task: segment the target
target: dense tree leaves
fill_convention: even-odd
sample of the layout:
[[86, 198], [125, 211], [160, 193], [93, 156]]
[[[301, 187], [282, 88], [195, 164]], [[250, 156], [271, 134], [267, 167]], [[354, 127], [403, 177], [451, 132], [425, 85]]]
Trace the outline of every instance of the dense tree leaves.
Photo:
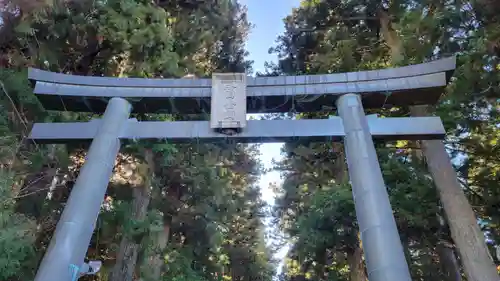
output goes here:
[[[420, 63], [427, 60], [454, 54], [458, 55], [457, 70], [445, 96], [436, 108], [449, 132], [446, 147], [452, 157], [464, 189], [477, 212], [486, 234], [493, 237], [496, 213], [482, 213], [489, 204], [487, 198], [498, 189], [498, 157], [496, 157], [498, 132], [497, 88], [489, 86], [498, 84], [498, 59], [495, 55], [496, 32], [483, 26], [496, 26], [498, 22], [481, 22], [480, 3], [494, 9], [496, 4], [486, 1], [471, 2], [447, 1], [439, 4], [434, 1], [302, 1], [301, 6], [285, 19], [286, 32], [277, 40], [278, 46], [271, 50], [280, 57], [279, 65], [271, 66], [270, 74], [329, 73], [383, 68], [397, 64]], [[275, 218], [289, 238], [292, 247], [283, 277], [287, 280], [317, 279], [328, 280], [365, 280], [362, 274], [351, 275], [358, 269], [357, 263], [349, 263], [349, 257], [353, 258], [358, 243], [352, 230], [358, 230], [352, 222], [353, 207], [348, 187], [335, 183], [339, 178], [339, 151], [326, 144], [285, 145], [285, 159], [276, 167], [285, 172], [284, 182], [280, 189], [275, 210]], [[377, 144], [380, 161], [400, 232], [414, 280], [460, 280], [460, 269], [453, 251], [453, 246], [440, 203], [418, 145], [412, 142], [400, 141], [395, 143]], [[408, 116], [408, 108], [392, 108], [376, 112], [386, 116]], [[317, 208], [319, 198], [335, 205], [333, 209], [324, 204]], [[315, 118], [334, 113], [332, 108]], [[327, 275], [317, 267], [324, 267], [331, 271]], [[341, 229], [347, 236], [339, 237], [337, 229]], [[324, 244], [305, 243], [314, 239]], [[347, 257], [340, 262], [338, 257]], [[436, 266], [440, 262], [445, 267]]]
[[[141, 0], [85, 1], [23, 1], [11, 0], [2, 12], [0, 48], [2, 52], [0, 73], [3, 108], [0, 125], [3, 135], [1, 148], [3, 169], [15, 172], [2, 174], [2, 199], [7, 203], [0, 215], [2, 223], [0, 264], [2, 280], [25, 280], [33, 277], [84, 159], [86, 146], [43, 146], [24, 141], [33, 121], [55, 121], [88, 120], [95, 116], [87, 114], [45, 112], [31, 92], [31, 87], [26, 78], [26, 66], [32, 66], [58, 72], [80, 75], [150, 77], [183, 77], [188, 74], [208, 78], [212, 72], [251, 71], [251, 62], [247, 61], [244, 45], [249, 28], [245, 8], [236, 1], [229, 0], [219, 1], [215, 4], [204, 1], [145, 1]], [[270, 251], [265, 244], [263, 220], [265, 207], [256, 184], [262, 170], [258, 161], [258, 146], [225, 143], [204, 145], [193, 139], [193, 144], [175, 145], [160, 140], [155, 142], [131, 142], [123, 145], [86, 258], [103, 260], [103, 269], [93, 280], [242, 280], [272, 280], [274, 269]], [[175, 114], [155, 114], [133, 116], [141, 120], [174, 120], [180, 118]], [[188, 118], [202, 119], [206, 116], [189, 116]]]
[[[147, 77], [210, 77], [212, 72], [250, 72], [251, 68], [244, 45], [250, 27], [244, 7], [234, 0], [208, 1], [155, 1], [133, 0], [89, 1], [38, 1], [5, 0], [0, 27], [0, 106], [1, 210], [0, 277], [6, 280], [25, 280], [33, 277], [83, 161], [86, 147], [65, 145], [45, 146], [27, 142], [25, 138], [32, 123], [38, 121], [88, 120], [96, 116], [86, 114], [45, 112], [31, 92], [31, 86], [26, 78], [26, 67], [31, 66], [69, 74]], [[94, 280], [272, 280], [276, 265], [271, 258], [273, 251], [265, 244], [263, 219], [267, 210], [256, 185], [262, 169], [257, 159], [257, 146], [227, 143], [175, 145], [163, 141], [125, 143], [118, 160], [86, 258], [103, 260], [104, 266]], [[272, 50], [281, 60], [269, 70], [269, 75], [345, 72], [414, 63], [454, 54], [458, 55], [457, 69], [443, 98], [434, 108], [448, 131], [446, 147], [452, 158], [463, 189], [476, 212], [496, 263], [495, 248], [500, 238], [498, 137], [499, 29], [498, 4], [494, 1], [326, 1], [306, 0], [285, 19], [285, 33], [278, 38], [278, 46]], [[284, 145], [284, 159], [275, 166], [284, 176], [284, 183], [277, 188], [277, 200], [271, 214], [292, 246], [278, 280], [366, 280], [361, 242], [341, 144], [296, 142]], [[444, 212], [418, 142], [399, 141], [375, 144], [412, 275], [414, 280], [461, 280], [464, 261], [457, 257]], [[201, 120], [207, 116], [179, 116], [171, 113], [133, 116], [141, 120]], [[322, 113], [288, 114], [287, 118], [324, 118], [336, 112], [327, 104]], [[408, 116], [408, 108], [385, 108], [375, 113], [385, 116]]]

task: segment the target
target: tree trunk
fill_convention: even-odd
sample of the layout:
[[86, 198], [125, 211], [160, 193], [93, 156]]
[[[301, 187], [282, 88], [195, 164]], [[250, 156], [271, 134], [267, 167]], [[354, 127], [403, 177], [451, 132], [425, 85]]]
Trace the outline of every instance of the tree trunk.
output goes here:
[[496, 35], [496, 31], [498, 28], [498, 23], [500, 20], [500, 1], [496, 0], [476, 0], [471, 3], [474, 11], [476, 15], [477, 20], [482, 23], [481, 29], [485, 30], [486, 36], [486, 46], [489, 54], [492, 55], [500, 56], [500, 36]]
[[341, 143], [334, 143], [333, 146], [333, 150], [337, 155], [336, 162], [335, 160], [333, 174], [335, 178], [335, 182], [338, 184], [342, 184], [347, 177], [348, 176], [347, 171], [347, 167], [345, 161], [345, 156], [344, 149]]
[[[142, 238], [132, 237], [130, 235], [124, 234], [120, 243], [120, 245], [116, 263], [109, 277], [109, 281], [132, 281], [134, 278], [134, 274], [137, 262], [138, 255]], [[151, 150], [146, 150], [145, 155], [145, 163], [148, 167], [148, 172], [144, 175], [142, 175], [144, 179], [143, 185], [133, 189], [133, 199], [131, 219], [138, 221], [144, 220], [146, 217], [151, 196], [151, 174], [154, 170], [153, 165], [153, 154]]]
[[[158, 232], [153, 234], [151, 238], [152, 248], [148, 253], [145, 253], [146, 261], [141, 268], [141, 280], [160, 280], [165, 262], [164, 261], [164, 252], [167, 246], [170, 237], [172, 221], [172, 217], [166, 214], [169, 212], [166, 204], [162, 204], [163, 222], [163, 231]], [[168, 187], [167, 196], [168, 200], [165, 202], [178, 202], [181, 196], [181, 188], [178, 184]]]
[[[410, 249], [410, 240], [403, 232], [400, 237], [401, 237], [401, 240], [405, 257], [408, 262], [409, 265], [412, 264], [412, 257]], [[410, 274], [411, 272], [411, 265], [410, 267]]]
[[395, 31], [392, 27], [390, 18], [388, 13], [382, 9], [378, 9], [378, 15], [380, 23], [381, 32], [386, 42], [390, 49], [391, 53], [391, 59], [394, 65], [400, 63], [404, 60], [404, 50], [402, 42], [399, 37]]
[[16, 203], [16, 212], [24, 214], [39, 221], [43, 216], [42, 211], [46, 200], [57, 173], [57, 168], [52, 164], [44, 165], [39, 173], [29, 175], [26, 179], [24, 185], [17, 196], [19, 198]]
[[455, 249], [455, 245], [451, 237], [449, 226], [443, 216], [439, 213], [437, 213], [436, 216], [440, 226], [438, 232], [439, 239], [436, 246], [436, 251], [438, 254], [443, 272], [446, 277], [446, 281], [462, 281], [461, 266], [458, 260], [457, 255]]
[[[464, 193], [457, 179], [457, 175], [451, 163], [443, 142], [439, 140], [429, 140], [427, 141], [422, 141], [422, 147], [431, 174], [437, 187], [440, 199], [443, 205], [453, 240], [457, 246], [458, 250], [468, 281], [496, 281], [500, 280], [494, 263], [485, 242], [485, 238], [483, 233], [479, 228], [475, 214]], [[428, 116], [426, 106], [415, 106], [410, 109], [413, 116]]]
[[[458, 182], [456, 173], [451, 163], [442, 141], [436, 140], [422, 141], [423, 152], [428, 164], [429, 169], [435, 183], [448, 220], [453, 240], [457, 246], [465, 271], [469, 281], [498, 281], [499, 279], [496, 269], [485, 243], [485, 238], [479, 227], [474, 213]], [[390, 46], [393, 65], [402, 62], [404, 56], [401, 39], [397, 35], [395, 31], [391, 28], [389, 16], [385, 11], [380, 10], [379, 15], [381, 26], [381, 30], [386, 42]], [[413, 116], [428, 116], [424, 106], [415, 106], [410, 108]]]
[[164, 221], [163, 231], [156, 233], [153, 239], [153, 250], [150, 254], [147, 261], [146, 266], [148, 271], [146, 280], [153, 280], [151, 281], [161, 280], [162, 273], [164, 264], [165, 264], [163, 252], [164, 252], [169, 240], [170, 232], [170, 221]]
[[326, 248], [322, 248], [322, 249], [316, 252], [316, 256], [317, 264], [316, 263], [315, 268], [316, 278], [319, 280], [326, 280], [327, 278], [325, 274], [325, 268], [327, 261], [327, 250]]
[[487, 27], [490, 25], [496, 24], [498, 20], [500, 12], [500, 3], [496, 0], [477, 0], [472, 2], [472, 6], [475, 13], [479, 21], [480, 21]]
[[352, 281], [365, 281], [367, 280], [367, 276], [365, 271], [365, 267], [363, 259], [363, 252], [362, 248], [361, 243], [358, 238], [358, 243], [354, 249], [348, 253], [348, 260], [350, 272], [349, 275], [349, 280]]
[[454, 251], [453, 245], [446, 241], [440, 241], [437, 245], [437, 251], [439, 256], [440, 262], [443, 272], [446, 276], [446, 281], [462, 281], [461, 273], [460, 270], [460, 266]]
[[24, 214], [37, 220], [37, 224], [40, 226], [44, 217], [42, 213], [45, 202], [50, 193], [54, 191], [59, 181], [57, 175], [58, 171], [55, 154], [56, 152], [56, 145], [51, 145], [48, 155], [47, 164], [46, 162], [38, 173], [29, 175], [24, 181], [24, 184], [17, 196], [19, 198], [16, 203], [16, 212]]
[[[347, 258], [349, 266], [350, 271], [349, 275], [350, 281], [367, 281], [367, 276], [365, 270], [365, 265], [363, 259], [363, 255], [362, 244], [360, 238], [359, 233], [356, 233], [356, 242], [353, 246], [353, 250], [352, 250], [347, 253], [348, 257]], [[335, 163], [334, 172], [335, 181], [340, 184], [344, 182], [348, 178], [347, 167], [345, 161], [345, 155], [343, 146], [339, 144], [334, 144], [334, 150], [337, 154], [337, 159]]]

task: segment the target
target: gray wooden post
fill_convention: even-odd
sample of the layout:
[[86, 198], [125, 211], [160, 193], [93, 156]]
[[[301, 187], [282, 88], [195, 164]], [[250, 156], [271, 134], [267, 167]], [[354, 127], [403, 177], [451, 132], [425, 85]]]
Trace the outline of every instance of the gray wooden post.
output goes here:
[[42, 261], [34, 281], [74, 281], [79, 275], [79, 269], [83, 264], [94, 229], [99, 212], [120, 146], [119, 136], [124, 128], [130, 113], [131, 105], [123, 98], [112, 98], [109, 102], [103, 117], [101, 125], [95, 136], [87, 155], [86, 160], [71, 193], [61, 218], [58, 223], [53, 237]]
[[344, 141], [349, 175], [352, 187], [357, 219], [365, 256], [368, 276], [369, 281], [411, 281], [411, 278], [394, 217], [376, 153], [374, 144], [369, 129], [367, 120], [361, 102], [360, 96], [356, 94], [347, 94], [340, 97], [337, 102], [338, 112], [343, 121], [345, 133]]

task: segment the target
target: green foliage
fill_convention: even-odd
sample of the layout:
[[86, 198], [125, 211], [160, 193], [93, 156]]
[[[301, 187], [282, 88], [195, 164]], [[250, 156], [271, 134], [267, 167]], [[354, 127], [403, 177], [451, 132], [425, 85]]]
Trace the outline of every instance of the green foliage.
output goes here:
[[25, 107], [30, 107], [31, 110], [36, 110], [41, 113], [42, 108], [40, 104], [33, 94], [28, 80], [27, 79], [27, 69], [23, 69], [22, 71], [18, 71], [9, 69], [0, 69], [0, 84], [2, 95], [2, 101], [8, 102], [7, 100], [17, 105], [21, 104]]
[[167, 250], [164, 258], [165, 260], [166, 270], [167, 274], [162, 277], [162, 280], [189, 281], [187, 280], [203, 281], [207, 281], [207, 279], [200, 275], [197, 271], [192, 269], [191, 265], [193, 262], [192, 248], [191, 250], [189, 247], [181, 250], [169, 249]]
[[36, 225], [33, 220], [21, 214], [14, 212], [15, 199], [12, 193], [13, 181], [13, 175], [7, 173], [3, 170], [0, 170], [0, 247], [0, 277], [4, 280], [17, 276], [22, 273], [26, 266], [25, 262], [29, 259], [34, 257], [34, 248]]
[[[84, 121], [96, 116], [90, 114], [45, 112], [33, 94], [25, 72], [27, 66], [80, 75], [151, 77], [182, 77], [189, 74], [208, 78], [213, 71], [251, 71], [244, 45], [250, 27], [244, 8], [236, 1], [166, 1], [122, 0], [79, 2], [70, 1], [36, 2], [13, 0], [7, 3], [18, 7], [22, 13], [1, 12], [4, 25], [0, 26], [0, 110], [0, 152], [2, 167], [16, 174], [3, 176], [0, 213], [0, 279], [23, 280], [32, 273], [24, 264], [37, 264], [44, 251], [82, 162], [78, 147], [54, 148], [24, 142], [31, 123], [38, 121]], [[155, 270], [148, 262], [156, 257], [165, 262], [158, 265], [162, 276], [154, 280], [272, 280], [275, 265], [265, 241], [263, 220], [266, 208], [256, 186], [261, 170], [255, 146], [229, 144], [172, 144], [162, 140], [129, 142], [123, 150], [132, 163], [120, 164], [127, 183], [111, 183], [87, 258], [104, 260], [104, 272], [110, 272], [115, 265], [121, 238], [139, 246], [139, 258], [127, 264], [143, 270], [137, 273], [143, 279]], [[486, 7], [473, 2], [393, 1], [387, 4], [393, 27], [403, 40], [404, 65], [450, 54], [459, 54], [457, 70], [446, 95], [435, 108], [450, 135], [446, 145], [455, 159], [462, 184], [494, 244], [500, 237], [499, 195], [498, 120], [498, 30], [497, 4]], [[354, 252], [360, 248], [351, 192], [343, 173], [343, 156], [336, 145], [321, 143], [295, 143], [284, 146], [286, 157], [277, 167], [285, 177], [273, 211], [274, 219], [293, 243], [282, 279], [347, 280]], [[272, 74], [330, 73], [389, 67], [391, 55], [381, 36], [377, 1], [305, 1], [285, 19], [286, 30], [273, 50], [281, 59], [271, 70]], [[411, 141], [377, 145], [380, 161], [403, 242], [406, 248], [414, 280], [444, 280], [436, 259], [441, 258], [436, 249], [437, 241], [448, 239], [446, 230], [435, 217], [441, 211], [432, 182]], [[147, 216], [135, 219], [132, 212], [134, 180], [140, 177], [151, 191]], [[139, 120], [181, 120], [174, 114], [136, 115]], [[302, 114], [296, 118], [322, 118], [333, 113], [333, 108], [325, 106], [322, 114]], [[30, 219], [20, 205], [43, 206], [36, 216]], [[408, 114], [406, 107], [376, 113], [401, 116]], [[20, 188], [36, 195], [15, 197]], [[153, 159], [147, 166], [146, 151], [152, 151]], [[206, 119], [206, 115], [181, 117], [185, 119]], [[158, 237], [169, 237], [164, 247]]]
[[[441, 117], [448, 132], [447, 146], [459, 173], [461, 182], [481, 220], [487, 222], [484, 228], [488, 236], [496, 240], [498, 236], [498, 213], [492, 207], [497, 201], [499, 158], [492, 156], [498, 154], [498, 102], [498, 87], [492, 87], [499, 83], [498, 66], [498, 18], [491, 14], [499, 6], [487, 1], [470, 2], [400, 1], [386, 2], [374, 1], [305, 1], [285, 19], [285, 33], [279, 38], [277, 47], [271, 50], [280, 57], [279, 63], [270, 67], [269, 71], [271, 75], [331, 73], [391, 67], [391, 56], [388, 40], [381, 31], [380, 7], [384, 7], [390, 18], [391, 26], [403, 42], [401, 53], [405, 55], [400, 64], [414, 64], [453, 54], [458, 54], [457, 69], [443, 99], [436, 107], [436, 113]], [[285, 266], [284, 280], [298, 280], [302, 277], [317, 280], [329, 280], [333, 275], [344, 281], [350, 277], [345, 274], [345, 264], [339, 256], [349, 256], [349, 248], [357, 247], [357, 241], [350, 236], [338, 236], [358, 228], [354, 224], [352, 198], [348, 189], [332, 188], [342, 166], [335, 165], [339, 152], [324, 144], [302, 144], [306, 146], [286, 144], [285, 150], [286, 157], [277, 167], [285, 176], [273, 215], [293, 242], [289, 256], [290, 260]], [[419, 157], [420, 151], [413, 142], [377, 144], [379, 158], [397, 222], [406, 251], [414, 280], [445, 280], [441, 274], [443, 269], [436, 265], [436, 260], [443, 258], [436, 248], [437, 241], [450, 240], [448, 230], [435, 217], [442, 212], [431, 178]], [[393, 108], [388, 111], [375, 112], [387, 116], [408, 116], [407, 108]], [[333, 114], [333, 108], [326, 108], [323, 114], [301, 114], [300, 118], [315, 118]]]
[[[16, 135], [12, 133], [12, 131], [9, 127], [9, 121], [6, 115], [2, 114], [0, 117], [0, 134], [2, 134], [2, 138], [0, 138], [0, 155], [3, 160], [2, 161], [8, 160], [5, 162], [12, 161], [15, 157], [16, 153], [15, 149], [18, 143], [18, 139]], [[0, 109], [3, 112], [8, 111], [2, 106]]]
[[176, 63], [178, 59], [176, 54], [171, 51], [173, 44], [172, 31], [168, 24], [168, 15], [166, 11], [158, 8], [145, 1], [127, 0], [129, 1], [108, 1], [103, 5], [98, 8], [101, 14], [96, 23], [98, 28], [97, 35], [115, 51], [128, 53], [129, 58], [124, 58], [134, 62], [129, 73], [141, 76], [151, 73], [161, 74], [162, 72], [171, 73], [175, 73], [177, 68]]
[[[17, 109], [22, 120], [51, 122], [87, 121], [96, 115], [69, 112], [47, 113], [39, 105], [26, 78], [26, 65], [58, 72], [81, 75], [151, 77], [184, 77], [187, 73], [206, 78], [214, 71], [249, 71], [252, 64], [245, 59], [244, 43], [249, 27], [244, 9], [237, 1], [220, 1], [215, 5], [209, 2], [190, 5], [185, 1], [113, 0], [109, 1], [37, 3], [35, 7], [21, 1], [11, 0], [23, 10], [22, 17], [6, 13], [2, 17], [13, 16], [13, 26], [1, 26], [0, 38], [0, 48], [5, 55], [0, 56], [0, 62], [5, 68], [0, 71], [0, 79], [13, 101], [2, 95], [0, 107], [9, 111], [0, 118], [0, 131], [5, 132], [0, 149], [15, 158], [29, 159], [34, 171], [21, 161], [19, 167], [19, 184], [36, 194], [20, 198], [14, 202], [21, 215], [24, 206], [41, 206], [35, 217], [41, 228], [32, 234], [37, 240], [31, 241], [35, 256], [27, 257], [29, 264], [37, 264], [45, 249], [82, 162], [81, 147], [73, 145], [62, 149], [24, 143], [23, 139], [29, 128], [11, 126]], [[259, 193], [255, 185], [261, 169], [256, 158], [255, 147], [229, 144], [199, 144], [175, 145], [163, 140], [156, 141], [133, 141], [125, 144], [115, 174], [122, 182], [111, 182], [88, 254], [88, 258], [102, 260], [104, 264], [99, 280], [112, 280], [105, 277], [114, 266], [126, 266], [147, 269], [135, 271], [144, 281], [151, 277], [155, 280], [228, 280], [229, 275], [240, 280], [271, 280], [274, 268], [268, 264], [271, 254], [264, 244], [262, 216], [264, 205], [259, 198]], [[136, 201], [133, 188], [150, 188], [148, 211], [144, 218], [135, 215], [131, 208], [141, 207]], [[123, 240], [127, 247], [134, 244], [140, 248], [137, 260], [126, 259], [125, 264], [115, 264]], [[138, 114], [132, 117], [142, 121], [179, 120], [179, 115], [159, 114]], [[165, 264], [150, 264], [151, 259], [170, 255]], [[23, 278], [30, 270], [12, 272], [11, 278]], [[161, 245], [159, 237], [168, 237], [167, 248]], [[21, 151], [31, 157], [19, 157], [17, 147], [21, 143]], [[151, 276], [157, 269], [161, 272], [161, 277]], [[239, 260], [245, 260], [245, 268], [238, 264]], [[42, 156], [37, 161], [32, 155]]]
[[345, 185], [338, 186], [326, 187], [314, 194], [307, 212], [299, 216], [296, 226], [291, 229], [291, 235], [298, 237], [297, 245], [300, 245], [300, 250], [306, 252], [314, 252], [318, 249], [320, 250], [326, 247], [336, 247], [341, 240], [346, 239], [350, 239], [356, 231], [356, 227], [354, 209], [354, 204], [349, 186]]

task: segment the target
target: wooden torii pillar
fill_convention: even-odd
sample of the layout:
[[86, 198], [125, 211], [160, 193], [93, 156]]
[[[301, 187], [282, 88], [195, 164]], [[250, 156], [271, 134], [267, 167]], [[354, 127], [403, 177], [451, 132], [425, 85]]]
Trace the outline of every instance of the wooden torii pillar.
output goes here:
[[[76, 123], [36, 123], [31, 131], [30, 138], [41, 143], [60, 143], [92, 141], [87, 157], [36, 276], [35, 281], [63, 281], [76, 280], [80, 274], [96, 270], [83, 263], [119, 148], [121, 139], [166, 139], [170, 142], [188, 142], [194, 139], [211, 142], [215, 140], [245, 142], [285, 142], [305, 138], [315, 141], [344, 141], [349, 172], [368, 273], [369, 281], [410, 281], [411, 279], [373, 143], [373, 138], [388, 140], [401, 139], [442, 139], [446, 133], [439, 117], [380, 118], [365, 115], [364, 108], [379, 108], [385, 106], [405, 106], [436, 103], [455, 68], [455, 58], [451, 57], [422, 64], [390, 69], [321, 75], [264, 77], [252, 78], [239, 73], [215, 74], [212, 79], [156, 79], [89, 77], [68, 75], [30, 69], [29, 78], [36, 82], [34, 92], [46, 109], [104, 113], [102, 119]], [[336, 107], [340, 116], [319, 120], [282, 120], [246, 121], [246, 113], [329, 111]], [[196, 113], [211, 112], [211, 121], [159, 122], [139, 122], [129, 117], [131, 113]]]

